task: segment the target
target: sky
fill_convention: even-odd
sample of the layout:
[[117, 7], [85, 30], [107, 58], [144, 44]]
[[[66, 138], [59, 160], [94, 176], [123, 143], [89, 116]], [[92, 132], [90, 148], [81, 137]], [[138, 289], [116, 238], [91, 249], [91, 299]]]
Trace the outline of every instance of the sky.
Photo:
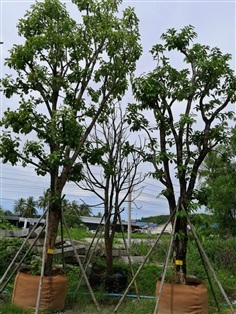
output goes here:
[[[151, 71], [154, 67], [154, 63], [149, 52], [154, 44], [160, 43], [160, 37], [167, 29], [172, 28], [180, 29], [189, 24], [193, 25], [198, 35], [197, 42], [213, 47], [218, 46], [223, 53], [229, 53], [233, 56], [231, 64], [232, 68], [235, 69], [235, 52], [236, 46], [235, 42], [236, 18], [236, 1], [196, 1], [147, 1], [132, 0], [134, 1], [123, 1], [120, 10], [128, 6], [134, 7], [140, 22], [141, 43], [143, 48], [143, 54], [137, 64], [136, 76]], [[0, 205], [5, 210], [12, 210], [15, 201], [22, 197], [26, 198], [33, 195], [37, 199], [49, 185], [49, 181], [47, 177], [37, 177], [32, 166], [24, 168], [20, 166], [13, 167], [9, 164], [0, 164]], [[18, 37], [16, 25], [19, 19], [23, 17], [26, 11], [36, 1], [6, 0], [0, 0], [0, 41], [5, 42], [0, 47], [0, 77], [4, 77], [7, 70], [4, 66], [4, 59], [8, 56], [8, 52], [14, 44], [20, 43], [22, 39]], [[154, 216], [164, 214], [168, 214], [168, 206], [164, 197], [158, 197], [162, 187], [160, 183], [154, 179], [148, 178], [142, 185], [144, 188], [142, 193], [135, 202], [136, 205], [132, 204], [132, 219], [140, 219], [141, 217]], [[70, 183], [65, 186], [64, 192], [66, 196], [70, 201], [75, 200], [80, 203], [85, 202], [89, 205], [96, 204], [97, 200], [92, 195], [79, 190], [75, 184]], [[69, 12], [74, 19], [76, 19], [76, 10], [74, 5], [69, 1], [65, 1]], [[8, 105], [0, 94], [0, 112], [1, 116]], [[123, 101], [127, 102], [132, 101], [132, 95], [128, 93]], [[128, 206], [127, 204], [121, 218], [126, 219]], [[11, 105], [17, 106], [17, 98], [11, 99]], [[93, 209], [95, 215], [98, 211], [102, 212], [102, 208]], [[140, 166], [140, 170], [144, 172], [146, 170], [144, 166]]]

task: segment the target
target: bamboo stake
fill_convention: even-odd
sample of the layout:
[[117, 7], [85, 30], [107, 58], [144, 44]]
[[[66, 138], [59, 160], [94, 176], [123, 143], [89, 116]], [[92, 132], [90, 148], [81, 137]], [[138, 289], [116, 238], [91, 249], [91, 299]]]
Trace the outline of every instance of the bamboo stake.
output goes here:
[[42, 257], [42, 261], [41, 272], [39, 285], [37, 299], [35, 311], [35, 314], [38, 314], [39, 312], [40, 302], [42, 287], [43, 282], [44, 270], [46, 255], [46, 247], [48, 231], [48, 215], [49, 211], [47, 211], [46, 221], [46, 225], [45, 234], [43, 250]]
[[177, 218], [177, 216], [176, 214], [174, 221], [173, 227], [172, 229], [171, 238], [169, 243], [168, 250], [167, 254], [163, 271], [161, 282], [159, 289], [158, 296], [156, 302], [155, 308], [154, 310], [154, 314], [157, 314], [158, 312], [159, 305], [163, 287], [165, 278], [166, 276], [166, 272], [170, 256], [171, 250], [173, 243], [175, 230]]
[[176, 208], [169, 217], [168, 221], [166, 223], [163, 228], [161, 232], [155, 241], [153, 245], [150, 249], [141, 265], [139, 267], [137, 271], [127, 288], [122, 297], [118, 303], [115, 309], [114, 308], [114, 313], [116, 313], [117, 312], [125, 297], [128, 292], [134, 281], [137, 277], [147, 260], [150, 255], [158, 242], [163, 234], [167, 226], [173, 217], [176, 211]]
[[219, 304], [216, 298], [215, 292], [213, 286], [212, 281], [210, 277], [209, 272], [207, 268], [206, 261], [205, 263], [204, 257], [201, 250], [200, 249], [197, 243], [197, 249], [198, 247], [199, 254], [201, 258], [203, 266], [205, 270], [211, 290], [216, 304], [218, 311], [220, 310]]
[[[97, 229], [92, 241], [86, 254], [84, 264], [83, 262], [83, 268], [85, 265], [84, 271], [85, 269], [85, 273], [86, 272], [90, 262], [97, 247], [103, 231], [105, 227], [105, 223], [100, 231], [99, 236], [93, 249], [91, 254], [89, 255], [90, 251], [95, 240], [95, 238], [98, 233], [99, 227]], [[76, 292], [77, 292], [81, 284], [83, 278], [84, 277], [79, 275], [80, 277], [79, 282], [75, 291]], [[99, 226], [101, 226], [102, 221], [105, 215], [106, 214], [104, 214], [100, 222]], [[106, 222], [108, 220], [108, 216], [107, 218]], [[89, 256], [88, 260], [87, 260], [88, 255]], [[86, 260], [88, 261], [86, 262], [85, 262]]]
[[64, 246], [64, 241], [63, 232], [63, 228], [62, 217], [60, 222], [61, 232], [61, 236], [62, 250], [62, 258], [63, 268], [65, 271], [65, 261]]
[[102, 312], [101, 311], [96, 299], [90, 284], [88, 280], [87, 276], [83, 268], [83, 266], [80, 259], [78, 255], [74, 244], [71, 237], [69, 229], [64, 216], [63, 211], [62, 213], [62, 219], [65, 227], [72, 246], [78, 263], [81, 271], [86, 283], [92, 298], [95, 305], [98, 311], [98, 312]]
[[198, 249], [202, 262], [203, 266], [207, 276], [209, 284], [210, 284], [210, 286], [214, 299], [215, 302], [217, 307], [218, 311], [220, 311], [219, 303], [218, 303], [215, 293], [211, 278], [210, 277], [208, 269], [201, 251], [198, 246], [197, 244]]
[[[132, 263], [130, 255], [130, 251], [127, 245], [127, 244], [126, 240], [124, 236], [124, 232], [122, 226], [122, 222], [120, 214], [119, 215], [119, 219], [122, 232], [122, 236], [125, 248], [127, 253], [130, 269], [131, 269], [132, 277], [134, 277], [134, 271], [132, 265]], [[136, 280], [134, 282], [136, 294], [138, 296], [138, 300], [140, 299], [139, 294], [139, 292]]]
[[208, 257], [205, 252], [202, 246], [194, 229], [186, 211], [187, 210], [185, 210], [188, 223], [192, 231], [194, 237], [199, 249], [209, 268], [210, 269], [217, 284], [228, 305], [232, 314], [236, 313], [235, 312], [230, 301], [227, 296], [219, 280], [218, 279], [216, 274], [210, 262]]
[[[108, 216], [107, 218], [104, 225], [103, 226], [101, 230], [100, 229], [100, 227], [105, 216], [105, 214], [103, 214], [102, 218], [97, 228], [93, 238], [91, 242], [87, 253], [89, 254], [89, 252], [91, 249], [96, 237], [99, 232], [101, 237], [101, 235], [103, 230], [104, 230], [106, 222], [108, 221]], [[98, 231], [100, 230], [100, 232]]]
[[32, 234], [38, 226], [40, 222], [43, 218], [45, 215], [47, 211], [48, 210], [46, 210], [39, 219], [37, 223], [34, 226], [28, 235], [25, 239], [21, 246], [17, 252], [15, 256], [9, 265], [7, 269], [3, 275], [0, 281], [0, 283], [1, 285], [6, 276], [8, 272], [11, 268], [12, 266], [15, 262], [20, 253], [28, 240]]

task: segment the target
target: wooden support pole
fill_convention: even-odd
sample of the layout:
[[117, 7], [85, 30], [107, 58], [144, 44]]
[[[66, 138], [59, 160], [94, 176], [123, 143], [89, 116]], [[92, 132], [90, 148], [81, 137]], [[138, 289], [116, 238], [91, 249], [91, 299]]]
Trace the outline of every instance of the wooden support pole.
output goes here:
[[[100, 231], [101, 232], [97, 231], [99, 230], [99, 227], [98, 227], [90, 245], [87, 253], [86, 254], [84, 263], [82, 264], [85, 271], [86, 272], [91, 260], [93, 255], [96, 250], [97, 247], [103, 231], [105, 227], [105, 223]], [[93, 249], [91, 254], [89, 255], [90, 251], [95, 240], [95, 238], [98, 233], [99, 232], [99, 236]], [[81, 276], [78, 283], [77, 287], [75, 291], [75, 293], [77, 292], [81, 284], [83, 277], [84, 276]], [[104, 214], [100, 222], [99, 226], [101, 226], [102, 221], [104, 218], [105, 214]], [[108, 220], [109, 216], [107, 219]], [[87, 257], [89, 256], [89, 258]], [[88, 258], [88, 261], [87, 259]]]
[[167, 253], [164, 267], [163, 271], [160, 285], [157, 298], [155, 307], [154, 312], [154, 314], [157, 314], [158, 312], [159, 305], [161, 296], [164, 283], [165, 278], [169, 260], [172, 247], [173, 243], [175, 230], [177, 218], [177, 214], [175, 217], [173, 226], [171, 236], [169, 243], [168, 249]]
[[[34, 226], [28, 235], [25, 239], [21, 246], [17, 252], [15, 256], [9, 265], [7, 269], [0, 280], [0, 283], [1, 285], [4, 280], [8, 272], [11, 268], [14, 263], [24, 247], [26, 243], [32, 234], [38, 226], [41, 221], [45, 215], [47, 211], [48, 210], [46, 210], [39, 219], [37, 223]], [[0, 292], [2, 291], [1, 289]]]
[[64, 214], [62, 211], [62, 217], [63, 223], [65, 227], [69, 238], [72, 246], [78, 263], [83, 276], [87, 285], [88, 289], [90, 293], [94, 303], [99, 313], [100, 312], [101, 312], [100, 308], [94, 294], [85, 272], [82, 264], [71, 237], [69, 229], [64, 216]]
[[190, 220], [188, 214], [185, 210], [188, 223], [192, 231], [193, 235], [198, 247], [199, 251], [201, 251], [202, 257], [203, 257], [212, 273], [215, 280], [220, 290], [228, 305], [232, 314], [236, 313], [235, 312], [232, 305], [223, 288], [219, 280], [218, 279], [216, 274], [211, 264], [209, 259], [204, 250], [194, 229]]
[[[18, 270], [26, 257], [30, 252], [34, 246], [44, 229], [46, 227], [44, 226], [40, 232], [34, 240], [33, 242], [27, 251], [22, 258], [18, 264], [12, 272], [10, 276], [8, 278], [4, 285], [0, 288], [0, 293], [2, 292], [10, 281], [13, 276]], [[17, 259], [13, 259], [14, 261]], [[10, 265], [12, 266], [12, 262]], [[9, 265], [8, 269], [10, 267]], [[18, 253], [17, 256], [19, 255]]]
[[[129, 263], [130, 269], [131, 269], [132, 277], [134, 277], [134, 272], [131, 259], [130, 254], [130, 246], [128, 247], [126, 240], [124, 236], [124, 231], [122, 227], [122, 222], [120, 212], [119, 215], [118, 215], [121, 228], [122, 236], [123, 240], [127, 255]], [[134, 283], [136, 294], [138, 298], [139, 299], [140, 299], [139, 297], [139, 293], [137, 283], [135, 279], [134, 282]]]
[[129, 284], [120, 300], [117, 305], [115, 309], [114, 308], [114, 312], [115, 314], [118, 310], [123, 301], [132, 285], [134, 281], [135, 280], [142, 269], [148, 258], [152, 252], [156, 245], [159, 241], [165, 230], [167, 226], [170, 222], [172, 218], [173, 218], [176, 211], [176, 208], [169, 217], [168, 220], [164, 226], [161, 232], [150, 249], [141, 265], [139, 267], [133, 278]]
[[49, 211], [47, 211], [46, 220], [46, 224], [45, 235], [43, 248], [42, 257], [42, 262], [40, 278], [38, 292], [36, 305], [35, 310], [35, 314], [37, 314], [39, 313], [40, 305], [41, 293], [43, 281], [44, 273], [44, 268], [47, 251], [46, 253], [46, 247], [48, 231], [48, 216]]

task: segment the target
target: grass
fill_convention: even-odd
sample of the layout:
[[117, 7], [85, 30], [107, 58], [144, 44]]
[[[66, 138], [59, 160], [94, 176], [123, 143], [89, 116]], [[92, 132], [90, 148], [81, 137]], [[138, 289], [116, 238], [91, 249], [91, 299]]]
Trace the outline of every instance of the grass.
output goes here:
[[[149, 314], [153, 313], [155, 306], [155, 300], [143, 299], [129, 299], [127, 297], [120, 307], [117, 313], [128, 314], [133, 314], [131, 313], [140, 314]], [[64, 311], [60, 312], [53, 313], [57, 314], [78, 314], [76, 313], [85, 314], [98, 313], [98, 312], [90, 296], [84, 296], [78, 295], [75, 299], [73, 303], [68, 302]], [[119, 301], [119, 298], [107, 297], [100, 297], [100, 300], [98, 297], [99, 305], [101, 310], [100, 314], [111, 314], [114, 310]], [[19, 308], [9, 303], [4, 303], [0, 302], [0, 314], [33, 314], [35, 311], [27, 311]], [[219, 313], [215, 307], [209, 307], [209, 314], [228, 314], [231, 312], [225, 307], [220, 309]], [[43, 312], [46, 314], [49, 312]]]

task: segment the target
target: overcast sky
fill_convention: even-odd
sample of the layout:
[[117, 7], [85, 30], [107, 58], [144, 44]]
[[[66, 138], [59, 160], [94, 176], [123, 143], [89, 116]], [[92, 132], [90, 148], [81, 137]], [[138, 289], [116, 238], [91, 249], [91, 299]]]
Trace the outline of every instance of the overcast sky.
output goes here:
[[[235, 1], [168, 1], [124, 1], [120, 9], [130, 6], [135, 7], [136, 13], [140, 21], [141, 42], [143, 47], [143, 54], [137, 65], [137, 75], [152, 70], [154, 65], [151, 56], [149, 52], [153, 45], [160, 42], [160, 35], [169, 28], [175, 28], [179, 29], [190, 24], [194, 26], [198, 36], [197, 40], [199, 43], [211, 46], [218, 46], [223, 52], [232, 54], [233, 58], [231, 66], [235, 69], [235, 16], [236, 12], [235, 5]], [[37, 177], [32, 167], [22, 168], [18, 166], [14, 168], [8, 165], [1, 165], [0, 172], [0, 205], [5, 209], [12, 209], [15, 200], [21, 197], [26, 198], [29, 196], [33, 196], [37, 199], [48, 186], [48, 179]], [[1, 78], [6, 72], [4, 65], [4, 60], [13, 44], [20, 43], [22, 39], [18, 38], [16, 25], [19, 18], [23, 18], [25, 11], [36, 1], [22, 1], [0, 0], [0, 39], [4, 44], [0, 45], [1, 59]], [[156, 198], [161, 189], [161, 184], [152, 179], [148, 179], [145, 184], [145, 188], [142, 194], [136, 202], [139, 209], [132, 206], [132, 219], [168, 213], [168, 207], [164, 198]], [[84, 195], [74, 184], [68, 184], [65, 189], [67, 199], [80, 201], [82, 199], [90, 205], [96, 202], [91, 195]], [[72, 17], [76, 20], [76, 7], [69, 1], [65, 1]], [[6, 105], [1, 95], [1, 113], [8, 106], [10, 106], [9, 101]], [[17, 106], [17, 98], [10, 101], [12, 105]], [[125, 101], [132, 99], [132, 95], [127, 95]], [[122, 218], [126, 218], [127, 212], [126, 210]], [[102, 211], [101, 208], [93, 212]]]

